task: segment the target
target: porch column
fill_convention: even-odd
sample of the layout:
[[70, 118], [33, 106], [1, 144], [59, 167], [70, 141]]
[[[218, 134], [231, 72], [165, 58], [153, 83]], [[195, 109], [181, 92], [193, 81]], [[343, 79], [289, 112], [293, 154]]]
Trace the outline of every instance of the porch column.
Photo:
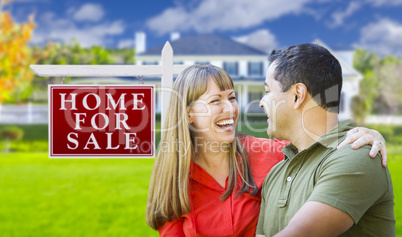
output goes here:
[[243, 86], [241, 102], [241, 111], [244, 112], [244, 110], [247, 105], [249, 101], [248, 100], [248, 86], [249, 85], [245, 84]]

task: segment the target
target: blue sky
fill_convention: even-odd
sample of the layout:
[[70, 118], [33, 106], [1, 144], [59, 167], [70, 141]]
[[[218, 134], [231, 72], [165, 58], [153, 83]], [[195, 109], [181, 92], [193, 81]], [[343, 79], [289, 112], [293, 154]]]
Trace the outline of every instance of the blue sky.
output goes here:
[[134, 32], [143, 30], [147, 35], [147, 48], [162, 44], [170, 38], [170, 32], [178, 32], [182, 35], [200, 33], [214, 33], [230, 37], [265, 51], [275, 48], [313, 41], [318, 38], [331, 47], [336, 48], [351, 48], [360, 47], [381, 55], [394, 55], [402, 58], [402, 0], [354, 0], [350, 1], [338, 0], [181, 0], [164, 0], [154, 1], [150, 0], [132, 1], [128, 0], [98, 1], [67, 0], [63, 1], [47, 0], [14, 0], [12, 4], [5, 5], [4, 10], [10, 10], [15, 20], [19, 22], [26, 22], [29, 14], [35, 12], [35, 18], [37, 25], [31, 43], [40, 45], [50, 40], [69, 42], [75, 36], [83, 46], [100, 45], [107, 47], [134, 47]]

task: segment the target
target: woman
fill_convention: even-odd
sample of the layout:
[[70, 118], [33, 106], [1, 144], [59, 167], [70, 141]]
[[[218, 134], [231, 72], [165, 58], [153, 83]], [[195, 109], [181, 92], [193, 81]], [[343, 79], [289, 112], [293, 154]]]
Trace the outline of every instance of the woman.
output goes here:
[[233, 82], [229, 75], [223, 70], [217, 67], [209, 65], [202, 66], [194, 65], [183, 71], [176, 80], [173, 86], [173, 90], [176, 94], [171, 95], [165, 126], [166, 130], [163, 134], [151, 177], [146, 214], [146, 219], [149, 226], [158, 230], [161, 236], [254, 236], [260, 205], [260, 190], [265, 177], [273, 166], [284, 158], [280, 148], [289, 143], [284, 141], [264, 139], [245, 135], [241, 136], [235, 133], [235, 128], [239, 114], [239, 110], [236, 99]]

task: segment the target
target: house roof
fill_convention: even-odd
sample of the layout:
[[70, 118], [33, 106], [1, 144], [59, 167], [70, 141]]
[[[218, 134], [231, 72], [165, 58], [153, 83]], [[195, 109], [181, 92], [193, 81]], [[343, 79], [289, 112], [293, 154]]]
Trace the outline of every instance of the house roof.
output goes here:
[[[221, 56], [234, 55], [243, 55], [266, 56], [267, 53], [238, 42], [237, 42], [230, 38], [218, 35], [210, 34], [198, 34], [196, 35], [190, 35], [184, 36], [178, 39], [171, 42], [170, 43], [174, 51], [175, 56], [180, 55], [217, 55]], [[143, 56], [160, 55], [163, 45], [162, 45], [149, 49], [138, 55]]]
[[140, 80], [136, 77], [86, 77], [80, 78], [74, 77], [70, 80], [70, 84], [127, 84], [138, 83], [139, 81]]

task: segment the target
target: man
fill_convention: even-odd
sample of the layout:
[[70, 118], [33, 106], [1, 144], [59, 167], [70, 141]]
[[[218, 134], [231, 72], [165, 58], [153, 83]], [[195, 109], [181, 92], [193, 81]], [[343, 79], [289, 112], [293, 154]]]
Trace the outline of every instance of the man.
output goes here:
[[367, 236], [395, 236], [394, 202], [392, 183], [388, 169], [381, 166], [381, 159], [379, 155], [374, 159], [368, 159], [369, 150], [368, 146], [354, 151], [349, 145], [337, 150], [337, 146], [345, 139], [347, 131], [353, 127], [351, 120], [338, 123], [338, 113], [342, 84], [342, 71], [339, 62], [329, 51], [320, 46], [312, 44], [302, 44], [271, 52], [270, 57], [271, 64], [268, 69], [265, 82], [266, 94], [260, 102], [268, 117], [268, 135], [292, 142], [282, 150], [286, 158], [274, 167], [264, 181], [260, 214], [256, 232], [257, 236]]

